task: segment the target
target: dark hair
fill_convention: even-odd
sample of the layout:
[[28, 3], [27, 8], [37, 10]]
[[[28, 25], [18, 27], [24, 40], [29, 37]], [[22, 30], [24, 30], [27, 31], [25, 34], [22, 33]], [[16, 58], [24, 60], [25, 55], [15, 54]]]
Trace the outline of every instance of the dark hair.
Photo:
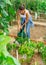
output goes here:
[[24, 10], [25, 8], [24, 4], [23, 4], [19, 6], [19, 10]]

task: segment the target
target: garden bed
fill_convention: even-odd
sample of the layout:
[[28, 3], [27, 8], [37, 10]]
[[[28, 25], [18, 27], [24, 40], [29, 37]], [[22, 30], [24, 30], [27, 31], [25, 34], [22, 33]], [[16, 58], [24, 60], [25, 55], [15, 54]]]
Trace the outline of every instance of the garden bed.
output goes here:
[[[38, 43], [39, 52], [38, 52], [38, 49], [35, 50], [34, 48], [35, 54], [33, 54], [33, 56], [31, 56], [30, 61], [27, 55], [27, 59], [26, 59], [26, 55], [24, 53], [26, 53], [25, 51], [26, 51], [26, 47], [24, 47], [25, 49], [23, 50], [23, 48], [22, 47], [24, 45], [26, 46], [26, 44], [22, 44], [22, 46], [19, 46], [19, 48], [17, 47], [18, 48], [18, 58], [16, 53], [16, 49], [15, 46], [14, 46], [14, 50], [12, 46], [12, 49], [10, 53], [13, 56], [16, 58], [20, 60], [21, 65], [35, 65], [36, 64], [36, 65], [45, 65], [44, 62], [42, 58], [43, 56], [41, 56], [42, 54], [41, 54], [41, 51], [43, 53], [42, 50], [44, 48], [44, 46], [42, 42], [31, 41], [31, 43], [27, 43], [27, 44], [31, 44], [31, 47], [30, 47], [31, 48], [31, 47], [34, 47], [35, 48]], [[27, 49], [28, 49], [28, 46], [27, 46]], [[31, 52], [31, 55], [32, 55], [32, 52]], [[40, 48], [43, 47], [42, 49]], [[23, 56], [22, 54], [24, 54]], [[35, 43], [33, 44], [33, 43]], [[16, 45], [14, 44], [14, 45]], [[27, 52], [28, 53], [28, 51]], [[20, 52], [22, 52], [20, 53]], [[35, 44], [36, 44], [36, 45]], [[21, 49], [20, 48], [21, 48]], [[32, 48], [33, 49], [33, 48]], [[21, 50], [22, 50], [22, 51]], [[24, 51], [25, 50], [25, 51]], [[40, 53], [39, 52], [40, 52]], [[30, 53], [29, 53], [30, 54]]]

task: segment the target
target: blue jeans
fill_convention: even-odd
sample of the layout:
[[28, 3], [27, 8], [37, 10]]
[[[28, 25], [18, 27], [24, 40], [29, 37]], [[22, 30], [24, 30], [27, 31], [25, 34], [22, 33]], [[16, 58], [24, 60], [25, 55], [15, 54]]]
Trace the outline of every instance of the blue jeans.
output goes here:
[[[26, 35], [29, 39], [30, 37], [30, 27], [34, 27], [34, 25], [32, 21], [32, 18], [30, 17], [27, 24], [26, 25]], [[21, 24], [22, 26], [25, 22], [25, 18], [22, 18], [21, 20]], [[23, 26], [22, 30], [24, 30], [25, 26]]]

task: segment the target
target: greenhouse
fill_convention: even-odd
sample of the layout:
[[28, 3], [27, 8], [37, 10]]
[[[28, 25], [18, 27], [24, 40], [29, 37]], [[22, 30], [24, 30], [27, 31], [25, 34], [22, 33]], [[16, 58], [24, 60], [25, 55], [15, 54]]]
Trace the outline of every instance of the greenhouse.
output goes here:
[[0, 0], [0, 65], [46, 65], [46, 0]]

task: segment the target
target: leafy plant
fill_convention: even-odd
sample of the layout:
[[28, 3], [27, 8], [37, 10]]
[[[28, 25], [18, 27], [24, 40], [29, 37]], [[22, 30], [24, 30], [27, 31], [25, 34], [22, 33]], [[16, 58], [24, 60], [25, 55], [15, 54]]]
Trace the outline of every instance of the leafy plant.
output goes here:
[[10, 53], [11, 50], [15, 50], [16, 48], [16, 44], [15, 43], [11, 44], [9, 44], [11, 43], [7, 44], [7, 49]]
[[8, 31], [9, 22], [13, 19], [14, 14], [15, 16], [15, 12], [14, 8], [11, 3], [10, 0], [6, 1], [8, 0], [0, 0], [0, 29], [1, 29], [5, 32], [7, 33]]
[[19, 50], [19, 54], [23, 54], [22, 55], [26, 54], [27, 58], [32, 58], [32, 57], [34, 54], [34, 50], [35, 50], [37, 45], [31, 41], [29, 43], [29, 41], [25, 43], [20, 46]]
[[14, 0], [14, 2], [13, 2], [15, 10], [17, 11], [21, 3], [21, 0]]
[[21, 65], [19, 63], [14, 57], [9, 54], [9, 52], [8, 52], [6, 47], [10, 40], [10, 38], [8, 36], [0, 35], [0, 65]]
[[44, 48], [44, 43], [42, 42], [38, 42], [37, 45], [38, 49], [42, 48], [43, 46]]
[[[34, 55], [36, 50], [38, 50], [38, 51], [42, 58], [45, 63], [46, 63], [46, 47], [43, 42], [34, 42], [30, 40], [25, 39], [27, 40], [24, 41], [20, 39], [22, 38], [19, 38], [19, 41], [24, 44], [19, 45], [18, 49], [15, 44], [15, 46], [18, 50], [19, 54], [23, 56], [23, 57], [24, 58], [20, 60], [21, 63], [21, 60], [23, 61], [22, 62], [28, 61], [26, 62], [30, 62], [30, 60]], [[11, 48], [13, 49], [12, 46]], [[10, 47], [10, 46], [9, 45], [9, 47]]]
[[46, 64], [46, 45], [43, 44], [45, 43], [39, 42], [38, 41], [38, 46], [39, 52], [45, 64]]
[[28, 38], [26, 36], [25, 38], [21, 37], [17, 37], [16, 40], [17, 41], [21, 44], [25, 42], [26, 41], [28, 41]]

